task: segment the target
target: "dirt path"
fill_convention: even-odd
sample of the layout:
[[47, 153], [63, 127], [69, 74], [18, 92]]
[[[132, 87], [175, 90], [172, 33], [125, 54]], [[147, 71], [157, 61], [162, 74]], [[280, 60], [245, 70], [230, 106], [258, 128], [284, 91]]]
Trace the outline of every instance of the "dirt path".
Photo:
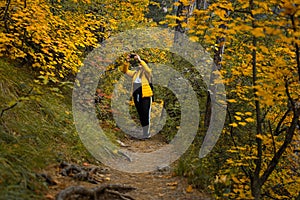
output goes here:
[[[81, 185], [85, 187], [92, 188], [102, 184], [120, 184], [134, 187], [136, 189], [127, 193], [127, 194], [137, 200], [208, 200], [212, 198], [194, 189], [188, 184], [186, 179], [181, 177], [175, 176], [172, 171], [172, 167], [168, 167], [147, 173], [127, 173], [115, 170], [107, 167], [103, 167], [103, 173], [98, 174], [98, 184], [94, 184], [84, 181], [74, 180], [74, 177], [66, 176], [61, 176], [61, 169], [57, 166], [49, 166], [49, 169], [46, 169], [48, 174], [54, 179], [57, 184], [53, 186], [49, 186], [49, 193], [45, 196], [49, 199], [53, 199], [62, 190], [70, 186], [76, 186]], [[121, 142], [125, 145], [127, 150], [134, 152], [150, 152], [162, 147], [165, 144], [160, 136], [158, 135], [146, 141], [129, 138], [130, 137], [124, 138]]]

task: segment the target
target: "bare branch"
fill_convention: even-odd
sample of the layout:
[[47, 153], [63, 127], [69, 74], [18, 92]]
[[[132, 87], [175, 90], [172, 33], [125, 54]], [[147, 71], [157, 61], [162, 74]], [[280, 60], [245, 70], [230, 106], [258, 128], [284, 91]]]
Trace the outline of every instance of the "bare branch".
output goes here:
[[284, 114], [278, 123], [274, 133], [275, 136], [277, 136], [281, 133], [280, 129], [281, 129], [282, 124], [290, 112], [291, 110], [290, 106], [288, 109]]
[[286, 93], [291, 104], [292, 105], [293, 115], [292, 121], [289, 128], [288, 127], [284, 142], [283, 143], [270, 162], [260, 179], [260, 180], [262, 184], [267, 180], [270, 175], [274, 170], [280, 159], [282, 155], [285, 151], [289, 144], [290, 144], [295, 133], [296, 128], [299, 120], [300, 114], [300, 108], [296, 106], [295, 107], [295, 103], [290, 94], [288, 86], [288, 82], [286, 79], [285, 85]]
[[5, 111], [9, 110], [15, 107], [18, 103], [19, 102], [15, 102], [13, 105], [3, 109], [1, 111], [0, 117], [2, 117]]
[[[8, 107], [1, 110], [0, 118], [3, 116], [4, 112], [13, 108], [20, 102], [24, 100], [20, 98], [21, 99], [19, 99], [12, 105]], [[28, 97], [32, 91], [33, 89], [32, 87], [26, 95], [24, 95], [24, 97]]]
[[272, 138], [272, 142], [273, 146], [274, 156], [276, 153], [276, 145], [273, 132], [272, 130], [271, 123], [272, 122], [268, 121], [269, 130], [271, 134]]
[[280, 159], [280, 158], [288, 146], [290, 144], [295, 133], [296, 126], [298, 122], [300, 113], [300, 109], [298, 109], [294, 114], [292, 121], [285, 138], [284, 142], [277, 152], [275, 154], [267, 168], [261, 177], [261, 182], [262, 184], [266, 181], [269, 176], [274, 170]]
[[6, 3], [4, 14], [2, 20], [4, 20], [4, 22], [7, 18], [9, 8], [10, 4], [10, 0], [7, 0]]

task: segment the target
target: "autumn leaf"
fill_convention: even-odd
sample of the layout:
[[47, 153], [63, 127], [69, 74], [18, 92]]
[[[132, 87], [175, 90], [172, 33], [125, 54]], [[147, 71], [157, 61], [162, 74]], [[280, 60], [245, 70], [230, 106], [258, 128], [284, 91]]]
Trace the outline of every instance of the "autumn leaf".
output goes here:
[[263, 138], [264, 137], [260, 134], [258, 134], [257, 133], [256, 138], [258, 138], [262, 140]]
[[245, 115], [252, 116], [252, 112], [245, 112]]
[[245, 126], [247, 123], [245, 122], [238, 122], [239, 125]]
[[234, 99], [228, 99], [226, 100], [230, 103], [236, 103], [238, 102]]
[[186, 192], [189, 193], [193, 192], [193, 188], [192, 185], [190, 185], [186, 188]]
[[235, 112], [236, 116], [237, 115], [243, 116], [244, 114], [241, 112]]
[[242, 119], [241, 117], [236, 115], [237, 116], [234, 116], [235, 119], [239, 121]]
[[250, 123], [256, 121], [252, 118], [246, 118], [245, 121]]
[[252, 30], [251, 33], [256, 37], [265, 37], [265, 35], [263, 29], [264, 28], [256, 28]]
[[236, 127], [239, 125], [236, 123], [232, 123], [230, 124], [229, 125], [229, 126]]

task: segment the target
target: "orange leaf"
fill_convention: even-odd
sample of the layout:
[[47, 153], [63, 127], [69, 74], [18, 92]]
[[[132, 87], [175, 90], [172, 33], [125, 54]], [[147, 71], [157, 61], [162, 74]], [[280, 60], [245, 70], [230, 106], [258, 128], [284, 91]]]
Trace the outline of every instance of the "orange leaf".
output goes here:
[[190, 184], [186, 189], [187, 194], [188, 193], [191, 193], [193, 190], [192, 186]]

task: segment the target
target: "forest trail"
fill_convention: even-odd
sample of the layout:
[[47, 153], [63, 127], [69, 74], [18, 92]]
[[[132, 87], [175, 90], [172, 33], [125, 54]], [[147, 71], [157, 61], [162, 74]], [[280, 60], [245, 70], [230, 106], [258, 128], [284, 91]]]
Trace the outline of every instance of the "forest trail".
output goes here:
[[[49, 199], [54, 199], [57, 194], [70, 186], [83, 186], [87, 188], [94, 188], [101, 185], [110, 184], [108, 185], [115, 184], [134, 187], [135, 189], [125, 194], [136, 200], [208, 200], [213, 199], [208, 195], [200, 192], [189, 185], [186, 178], [177, 176], [172, 171], [172, 167], [167, 167], [162, 169], [158, 169], [152, 172], [142, 173], [127, 173], [103, 166], [95, 166], [101, 169], [94, 180], [98, 180], [96, 185], [87, 181], [81, 181], [74, 179], [74, 174], [70, 174], [70, 176], [63, 176], [61, 172], [63, 170], [57, 165], [53, 165], [46, 169], [48, 175], [55, 181], [55, 185], [49, 186], [49, 190], [46, 196]], [[129, 137], [125, 137], [121, 142], [126, 145], [126, 149], [135, 152], [150, 152], [159, 148], [166, 144], [160, 135], [155, 135], [150, 139], [144, 140], [140, 140]], [[92, 167], [87, 162], [84, 167]], [[114, 198], [103, 198], [106, 199], [116, 199]]]

